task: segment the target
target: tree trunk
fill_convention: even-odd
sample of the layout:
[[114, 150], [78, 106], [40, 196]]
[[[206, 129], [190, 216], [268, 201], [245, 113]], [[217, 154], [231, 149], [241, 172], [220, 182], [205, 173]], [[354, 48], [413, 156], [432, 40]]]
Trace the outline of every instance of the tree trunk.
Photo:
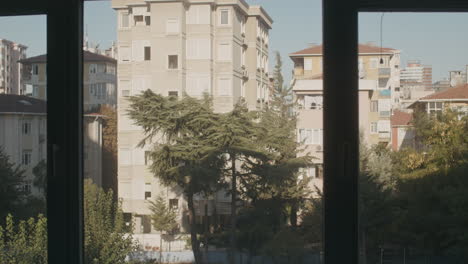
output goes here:
[[235, 260], [236, 240], [236, 233], [235, 235], [236, 230], [237, 214], [236, 210], [237, 190], [237, 186], [236, 163], [236, 159], [235, 155], [230, 155], [231, 157], [231, 161], [232, 165], [231, 170], [232, 170], [231, 197], [231, 224], [230, 245], [230, 250], [229, 263], [231, 264], [235, 264]]
[[162, 254], [163, 250], [162, 246], [163, 248], [162, 241], [162, 231], [161, 229], [160, 236], [160, 258], [159, 263], [162, 263]]
[[191, 238], [192, 250], [194, 254], [195, 262], [197, 264], [202, 264], [201, 252], [200, 251], [198, 238], [197, 237], [195, 219], [195, 210], [193, 200], [193, 195], [191, 192], [188, 196], [188, 204], [189, 214], [190, 232]]
[[297, 203], [295, 200], [291, 205], [290, 219], [290, 223], [292, 227], [297, 227], [297, 212], [298, 208]]

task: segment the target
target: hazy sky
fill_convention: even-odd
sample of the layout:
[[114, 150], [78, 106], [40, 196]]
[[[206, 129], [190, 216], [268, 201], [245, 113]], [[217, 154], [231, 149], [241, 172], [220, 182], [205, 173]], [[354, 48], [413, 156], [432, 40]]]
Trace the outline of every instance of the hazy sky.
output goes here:
[[[462, 13], [439, 14], [421, 13], [385, 13], [383, 27], [383, 46], [390, 47], [401, 50], [402, 66], [408, 59], [418, 59], [425, 64], [433, 65], [433, 82], [447, 76], [449, 70], [463, 70], [468, 62], [468, 35], [466, 31], [468, 23], [468, 14]], [[291, 78], [292, 63], [287, 54], [307, 47], [309, 43], [321, 43], [322, 39], [321, 22], [321, 0], [248, 0], [249, 4], [261, 4], [274, 20], [273, 29], [270, 33], [270, 52], [279, 51], [282, 55], [284, 63], [284, 73], [286, 81]], [[28, 17], [14, 17], [10, 18], [0, 17], [0, 38], [9, 39], [29, 46], [27, 56], [34, 56], [45, 52], [46, 44], [45, 31], [46, 21], [45, 16], [33, 16]], [[115, 13], [110, 7], [110, 1], [102, 1], [100, 2], [90, 2], [85, 4], [85, 23], [90, 41], [97, 43], [102, 47], [108, 47], [116, 38], [116, 20]], [[381, 13], [362, 13], [359, 18], [360, 42], [373, 41], [380, 46], [380, 19]], [[269, 60], [274, 63], [273, 56]]]

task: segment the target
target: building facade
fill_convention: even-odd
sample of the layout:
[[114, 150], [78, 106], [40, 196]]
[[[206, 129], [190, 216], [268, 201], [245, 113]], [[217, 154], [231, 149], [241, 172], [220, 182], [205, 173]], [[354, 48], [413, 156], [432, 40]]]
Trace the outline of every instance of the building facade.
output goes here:
[[[229, 112], [242, 97], [249, 109], [257, 109], [268, 103], [270, 95], [270, 84], [268, 62], [269, 31], [272, 25], [272, 18], [259, 6], [249, 6], [244, 0], [169, 0], [165, 1], [149, 0], [112, 0], [112, 7], [117, 11], [118, 80], [119, 85], [118, 98], [118, 181], [119, 197], [123, 202], [123, 209], [127, 216], [132, 215], [136, 233], [155, 233], [149, 220], [150, 212], [146, 200], [161, 194], [167, 199], [170, 206], [178, 211], [181, 217], [187, 208], [181, 190], [163, 187], [148, 170], [148, 160], [144, 158], [147, 149], [136, 147], [143, 137], [141, 128], [135, 126], [126, 114], [128, 107], [127, 96], [136, 95], [148, 89], [165, 96], [181, 96], [185, 94], [195, 97], [201, 97], [206, 93], [213, 97], [214, 109], [218, 112]], [[231, 200], [224, 195], [215, 195], [215, 202], [205, 201], [200, 197], [196, 198], [197, 211], [206, 202], [210, 208], [215, 207], [217, 212], [229, 214], [227, 203]], [[184, 225], [180, 216], [182, 230]]]
[[26, 56], [26, 52], [27, 46], [3, 39], [0, 39], [0, 94], [13, 94], [20, 95], [24, 93], [24, 85], [21, 78], [22, 69], [22, 65], [17, 61], [24, 59]]
[[[83, 71], [83, 106], [85, 112], [92, 112], [98, 109], [100, 105], [107, 105], [116, 108], [117, 100], [117, 79], [116, 75], [117, 69], [117, 61], [112, 58], [85, 50], [83, 53], [84, 66]], [[20, 60], [20, 63], [24, 66], [24, 70], [22, 76], [24, 82], [27, 87], [25, 95], [44, 100], [47, 98], [47, 82], [46, 69], [47, 55], [41, 55]]]
[[[22, 188], [27, 192], [35, 196], [42, 196], [44, 192], [33, 185], [34, 178], [33, 169], [42, 161], [47, 161], [47, 104], [45, 100], [38, 99], [20, 95], [0, 94], [0, 148], [10, 158], [10, 162], [20, 166], [24, 170], [25, 180]], [[83, 143], [84, 147], [84, 178], [90, 178], [99, 185], [102, 183], [102, 167], [101, 163], [102, 155], [102, 116], [94, 114], [89, 114], [84, 116], [83, 130], [84, 139]]]

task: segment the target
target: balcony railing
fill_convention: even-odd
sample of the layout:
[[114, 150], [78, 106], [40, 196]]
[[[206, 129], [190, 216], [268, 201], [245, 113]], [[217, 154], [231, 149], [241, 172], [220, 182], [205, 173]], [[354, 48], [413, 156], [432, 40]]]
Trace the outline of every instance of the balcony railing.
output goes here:
[[389, 139], [390, 137], [390, 132], [386, 131], [379, 131], [379, 139]]
[[380, 68], [378, 69], [379, 75], [380, 76], [390, 76], [391, 72], [391, 68]]

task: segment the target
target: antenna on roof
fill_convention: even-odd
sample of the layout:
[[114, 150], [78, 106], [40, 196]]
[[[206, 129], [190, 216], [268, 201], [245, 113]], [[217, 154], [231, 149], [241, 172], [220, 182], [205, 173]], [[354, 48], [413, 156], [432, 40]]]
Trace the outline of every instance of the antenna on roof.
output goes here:
[[384, 62], [382, 56], [383, 37], [383, 18], [385, 13], [382, 13], [381, 17], [380, 26], [380, 64], [383, 64]]

